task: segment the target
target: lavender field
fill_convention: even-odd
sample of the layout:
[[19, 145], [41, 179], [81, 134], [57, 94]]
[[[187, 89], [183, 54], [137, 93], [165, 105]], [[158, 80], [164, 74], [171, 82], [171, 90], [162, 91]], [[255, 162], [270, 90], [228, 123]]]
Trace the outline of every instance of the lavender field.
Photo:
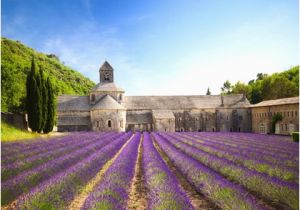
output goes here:
[[2, 143], [1, 176], [2, 185], [1, 194], [1, 209], [154, 209], [285, 209], [299, 209], [299, 153], [298, 144], [291, 141], [289, 137], [255, 134], [214, 132], [152, 133], [79, 132], [47, 140], [40, 139], [7, 143]]

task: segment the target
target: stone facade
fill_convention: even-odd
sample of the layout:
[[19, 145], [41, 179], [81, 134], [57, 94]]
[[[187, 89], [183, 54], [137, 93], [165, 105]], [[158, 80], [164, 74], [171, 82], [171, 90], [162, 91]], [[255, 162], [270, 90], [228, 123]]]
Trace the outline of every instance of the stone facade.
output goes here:
[[[114, 70], [106, 60], [99, 70], [100, 82], [90, 92], [89, 96], [73, 96], [63, 95], [58, 97], [58, 131], [90, 130], [99, 131], [166, 131], [170, 132], [177, 131], [213, 131], [251, 132], [253, 127], [255, 133], [259, 131], [257, 123], [262, 123], [250, 114], [252, 108], [256, 114], [256, 110], [261, 108], [252, 106], [244, 95], [240, 94], [228, 95], [224, 96], [218, 95], [169, 96], [125, 96], [125, 91], [121, 88], [117, 87], [114, 82]], [[294, 130], [298, 130], [298, 125], [293, 121], [295, 125]], [[283, 122], [284, 126], [287, 123]]]
[[298, 114], [299, 108], [299, 97], [294, 97], [292, 98], [287, 98], [274, 100], [264, 101], [260, 103], [251, 106], [252, 112], [252, 126], [253, 132], [258, 133], [270, 133], [272, 126], [272, 117], [277, 113], [281, 114], [282, 120], [276, 123], [275, 128], [275, 134], [289, 134], [295, 131], [299, 131], [299, 118]]

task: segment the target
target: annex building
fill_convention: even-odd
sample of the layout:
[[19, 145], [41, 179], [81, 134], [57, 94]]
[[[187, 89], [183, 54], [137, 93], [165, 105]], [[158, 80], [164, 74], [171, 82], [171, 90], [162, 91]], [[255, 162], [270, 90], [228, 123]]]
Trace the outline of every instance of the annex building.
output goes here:
[[223, 95], [202, 95], [180, 96], [125, 96], [125, 90], [116, 85], [114, 79], [114, 69], [106, 60], [99, 69], [100, 81], [90, 92], [88, 96], [81, 96], [63, 95], [58, 97], [58, 131], [81, 131], [85, 130], [102, 131], [167, 131], [171, 132], [178, 131], [213, 131], [251, 132], [253, 127], [256, 131], [261, 131], [253, 124], [251, 108], [253, 108], [247, 99], [243, 94], [238, 94], [222, 96]]

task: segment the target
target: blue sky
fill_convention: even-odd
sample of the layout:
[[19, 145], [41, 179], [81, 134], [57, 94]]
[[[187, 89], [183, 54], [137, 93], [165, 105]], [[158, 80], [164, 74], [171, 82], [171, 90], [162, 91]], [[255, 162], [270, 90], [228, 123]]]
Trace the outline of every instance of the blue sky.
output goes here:
[[220, 94], [220, 88], [226, 79], [234, 83], [238, 81], [246, 82], [255, 78], [257, 73], [269, 73], [281, 71], [298, 64], [299, 52], [299, 29], [298, 16], [299, 8], [297, 0], [201, 0], [142, 0], [138, 1], [108, 0], [2, 0], [2, 36], [20, 41], [41, 52], [56, 54], [67, 65], [77, 70], [95, 82], [99, 80], [98, 71], [101, 64], [107, 59], [115, 69], [115, 80], [117, 85], [125, 89], [127, 95], [176, 95], [205, 94], [209, 86], [213, 94]]

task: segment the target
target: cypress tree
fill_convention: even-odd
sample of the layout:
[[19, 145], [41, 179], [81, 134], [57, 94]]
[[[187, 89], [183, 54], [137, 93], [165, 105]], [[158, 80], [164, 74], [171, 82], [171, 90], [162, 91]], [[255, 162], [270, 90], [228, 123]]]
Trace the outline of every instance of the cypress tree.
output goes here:
[[27, 76], [26, 87], [26, 106], [28, 118], [28, 124], [31, 129], [33, 129], [34, 125], [33, 118], [33, 109], [32, 104], [34, 99], [33, 98], [33, 87], [34, 81], [33, 83], [35, 71], [35, 65], [34, 58], [32, 58], [31, 67], [31, 68]]
[[27, 109], [29, 126], [31, 130], [35, 132], [40, 130], [41, 124], [41, 117], [42, 119], [41, 111], [42, 107], [41, 106], [41, 93], [39, 87], [40, 82], [39, 75], [36, 71], [36, 67], [35, 63], [34, 58], [32, 59], [31, 70], [27, 79], [27, 88], [26, 86], [27, 92]]
[[38, 95], [35, 100], [36, 100], [37, 104], [36, 109], [36, 117], [37, 123], [39, 126], [37, 130], [40, 134], [43, 128], [43, 97], [42, 91], [43, 89], [42, 84], [42, 80], [40, 72], [37, 72], [35, 75], [37, 89]]
[[45, 132], [43, 133], [48, 133], [52, 131], [53, 130], [55, 115], [56, 104], [55, 103], [54, 93], [53, 91], [52, 84], [49, 77], [47, 78], [46, 87], [48, 100], [47, 101], [47, 117], [45, 127], [43, 131]]
[[42, 112], [41, 126], [40, 131], [44, 130], [47, 118], [47, 114], [48, 100], [48, 92], [46, 86], [46, 80], [42, 69], [40, 66], [39, 74], [41, 81], [41, 86], [40, 88], [41, 94]]
[[206, 94], [207, 95], [211, 95], [210, 89], [208, 87]]

